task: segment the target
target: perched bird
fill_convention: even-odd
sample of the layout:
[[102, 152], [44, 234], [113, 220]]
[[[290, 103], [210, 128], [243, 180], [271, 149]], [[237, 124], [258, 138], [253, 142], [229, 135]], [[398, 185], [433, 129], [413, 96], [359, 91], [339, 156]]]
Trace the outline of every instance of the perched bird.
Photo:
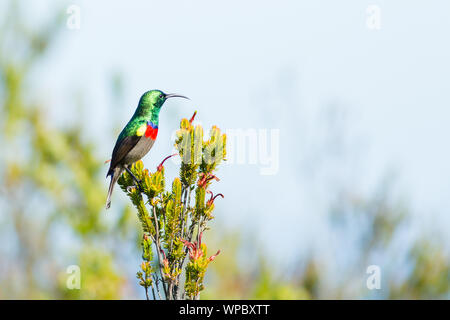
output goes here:
[[106, 204], [106, 209], [109, 209], [111, 204], [111, 195], [116, 182], [125, 169], [131, 175], [139, 187], [140, 182], [133, 174], [129, 168], [133, 163], [139, 160], [147, 154], [152, 147], [156, 139], [158, 131], [159, 114], [162, 106], [167, 99], [177, 97], [188, 99], [187, 97], [176, 94], [166, 94], [159, 90], [146, 91], [141, 97], [137, 109], [127, 124], [121, 132], [114, 147], [107, 176], [111, 176], [111, 179]]

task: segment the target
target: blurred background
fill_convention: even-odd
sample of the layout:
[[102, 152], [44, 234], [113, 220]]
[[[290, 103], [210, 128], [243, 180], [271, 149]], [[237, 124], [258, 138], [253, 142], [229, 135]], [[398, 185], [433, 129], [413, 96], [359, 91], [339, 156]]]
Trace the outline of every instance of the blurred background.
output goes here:
[[[2, 1], [0, 5], [0, 299], [142, 299], [146, 297], [135, 276], [141, 260], [139, 222], [124, 193], [116, 187], [110, 211], [104, 209], [108, 183], [104, 161], [109, 159], [118, 133], [134, 112], [140, 96], [150, 88], [189, 95], [191, 101], [170, 100], [161, 113], [158, 141], [143, 162], [152, 171], [173, 149], [174, 134], [180, 120], [198, 110], [197, 121], [207, 128], [214, 125], [233, 133], [240, 129], [250, 134], [240, 155], [238, 142], [228, 141], [229, 162], [220, 166], [214, 190], [226, 196], [216, 201], [215, 219], [205, 237], [211, 252], [221, 249], [221, 254], [210, 266], [202, 299], [382, 299], [450, 298], [450, 152], [447, 146], [450, 133], [450, 48], [448, 41], [450, 3], [446, 1], [251, 1], [129, 1], [120, 3], [105, 1]], [[81, 290], [69, 290], [66, 285], [68, 266], [77, 264], [81, 269]], [[379, 289], [368, 288], [368, 266], [379, 266], [381, 278]], [[271, 154], [277, 166], [268, 174], [261, 174], [268, 165], [263, 152]], [[166, 171], [169, 182], [177, 173], [177, 163], [167, 162]], [[277, 132], [279, 139], [270, 140], [270, 132]], [[265, 141], [258, 132], [267, 132]], [[250, 136], [257, 131], [256, 142]]]

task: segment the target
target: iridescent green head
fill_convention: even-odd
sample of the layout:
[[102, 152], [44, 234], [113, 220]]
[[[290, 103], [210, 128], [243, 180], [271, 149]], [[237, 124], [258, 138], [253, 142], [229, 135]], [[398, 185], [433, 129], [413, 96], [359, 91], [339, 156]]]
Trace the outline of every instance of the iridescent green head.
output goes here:
[[177, 97], [188, 99], [190, 99], [186, 97], [181, 95], [175, 94], [166, 94], [160, 90], [151, 90], [144, 93], [141, 97], [137, 108], [134, 117], [142, 117], [147, 118], [152, 121], [157, 121], [161, 108], [165, 101], [170, 98]]

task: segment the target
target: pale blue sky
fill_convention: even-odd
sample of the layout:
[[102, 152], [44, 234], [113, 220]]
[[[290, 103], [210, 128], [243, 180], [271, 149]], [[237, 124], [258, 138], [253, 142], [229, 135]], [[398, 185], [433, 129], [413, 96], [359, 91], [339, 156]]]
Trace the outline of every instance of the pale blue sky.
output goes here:
[[[280, 129], [280, 170], [276, 176], [260, 176], [257, 166], [227, 165], [218, 175], [223, 179], [215, 188], [226, 196], [217, 205], [219, 220], [256, 232], [262, 239], [275, 227], [283, 228], [272, 250], [276, 252], [278, 244], [300, 240], [316, 242], [318, 232], [324, 231], [322, 215], [330, 192], [329, 179], [346, 181], [362, 192], [368, 192], [388, 169], [397, 173], [399, 196], [409, 201], [415, 214], [417, 233], [427, 226], [446, 232], [449, 226], [450, 158], [448, 147], [450, 111], [450, 46], [448, 41], [450, 2], [446, 1], [239, 1], [130, 1], [118, 3], [107, 1], [70, 1], [81, 7], [81, 30], [63, 30], [58, 42], [36, 74], [41, 78], [34, 90], [52, 103], [52, 118], [61, 124], [71, 120], [69, 91], [83, 91], [92, 114], [85, 124], [102, 144], [98, 154], [108, 159], [116, 137], [111, 135], [110, 125], [123, 126], [131, 115], [141, 94], [147, 90], [155, 88], [187, 95], [192, 101], [172, 101], [164, 106], [176, 112], [161, 112], [159, 141], [143, 162], [152, 169], [171, 149], [170, 136], [180, 115], [189, 116], [198, 109], [198, 118], [206, 127], [215, 124], [222, 128]], [[321, 140], [322, 130], [318, 119], [324, 107], [332, 103], [344, 108], [347, 119], [343, 126], [347, 134], [347, 153], [340, 157], [339, 166], [329, 161], [315, 167], [312, 152]], [[113, 108], [107, 80], [116, 70], [124, 75], [125, 87], [121, 109]], [[56, 1], [38, 1], [30, 9], [30, 21], [38, 21], [47, 14], [53, 14]], [[381, 31], [371, 31], [366, 26], [366, 9], [371, 3], [381, 7]], [[297, 174], [299, 164], [295, 159], [307, 162], [317, 174], [305, 177]], [[241, 225], [250, 219], [258, 222], [249, 226]], [[116, 191], [113, 202], [125, 196]]]

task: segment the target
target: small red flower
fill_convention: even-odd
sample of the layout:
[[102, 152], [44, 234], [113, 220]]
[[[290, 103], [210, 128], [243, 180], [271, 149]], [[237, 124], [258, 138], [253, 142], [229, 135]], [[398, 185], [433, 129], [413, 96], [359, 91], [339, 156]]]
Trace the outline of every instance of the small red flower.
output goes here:
[[164, 159], [157, 167], [157, 171], [162, 171], [163, 165], [166, 160], [176, 155], [179, 155], [176, 153], [171, 155], [170, 155], [165, 158]]
[[210, 257], [208, 259], [209, 262], [213, 261], [220, 253], [220, 250], [218, 250], [215, 255], [213, 255]]
[[182, 240], [182, 241], [189, 250], [189, 256], [191, 260], [197, 260], [203, 256], [203, 252], [201, 248], [201, 241], [202, 233], [200, 233], [199, 240], [198, 242], [196, 241], [192, 243], [186, 240]]
[[192, 121], [193, 123], [195, 117], [197, 113], [197, 111], [195, 111], [193, 115], [189, 121], [190, 124], [192, 124]]
[[[199, 259], [204, 255], [203, 251], [201, 247], [202, 242], [201, 244], [202, 233], [200, 233], [198, 242], [196, 241], [192, 243], [186, 240], [182, 240], [182, 241], [189, 250], [189, 257], [191, 261], [194, 261]], [[209, 263], [210, 262], [213, 261], [220, 252], [220, 249], [216, 254], [212, 256], [207, 259]]]
[[217, 180], [215, 181], [220, 181], [220, 179], [214, 175], [210, 173], [204, 174], [203, 172], [199, 174], [199, 178], [198, 183], [197, 183], [199, 187], [205, 187], [208, 182], [213, 179]]
[[210, 199], [207, 202], [207, 206], [211, 206], [214, 202], [217, 197], [219, 196], [223, 198], [224, 198], [224, 195], [220, 193], [214, 196], [213, 192], [212, 192], [208, 190], [207, 193], [210, 193], [211, 195]]

